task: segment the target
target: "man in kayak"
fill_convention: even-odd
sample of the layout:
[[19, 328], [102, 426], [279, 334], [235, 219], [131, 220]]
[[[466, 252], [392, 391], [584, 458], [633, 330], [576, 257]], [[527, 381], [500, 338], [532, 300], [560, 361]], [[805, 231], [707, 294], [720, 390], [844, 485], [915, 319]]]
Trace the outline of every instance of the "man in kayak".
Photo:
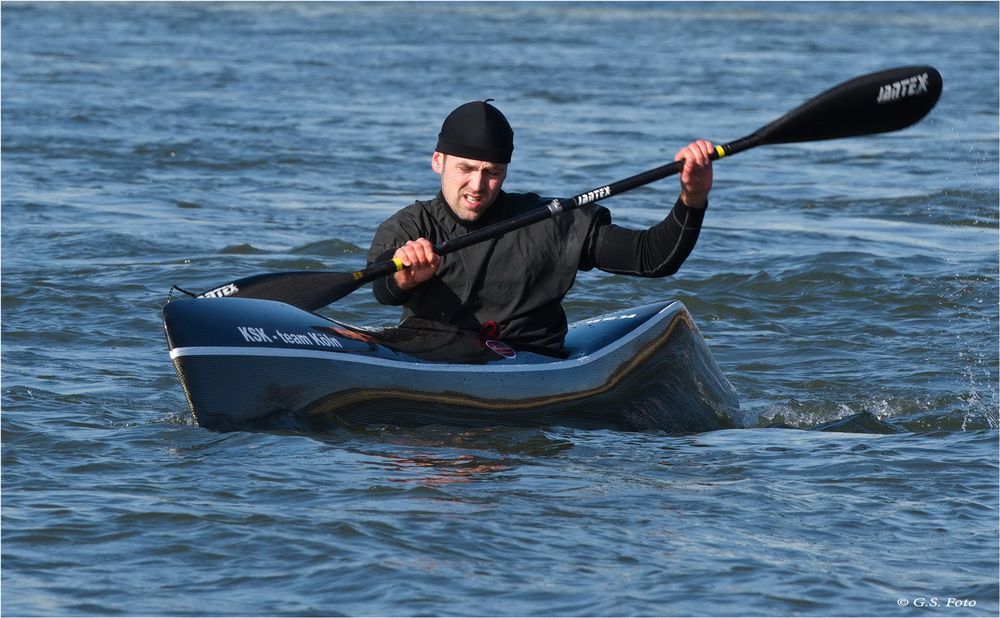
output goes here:
[[608, 209], [592, 203], [443, 256], [434, 255], [432, 245], [534, 209], [548, 202], [536, 194], [505, 193], [502, 189], [513, 150], [513, 131], [503, 114], [488, 102], [475, 101], [459, 106], [445, 119], [430, 164], [441, 177], [441, 190], [431, 201], [417, 201], [380, 224], [368, 254], [368, 264], [398, 257], [406, 268], [373, 283], [375, 298], [384, 305], [404, 305], [402, 318], [418, 317], [479, 331], [484, 336], [513, 344], [559, 351], [567, 332], [567, 318], [560, 303], [574, 283], [577, 271], [597, 268], [605, 272], [661, 278], [675, 273], [696, 245], [712, 183], [711, 142], [696, 140], [678, 152], [674, 159], [686, 161], [680, 175], [681, 195], [663, 221], [646, 230], [629, 230], [613, 224]]

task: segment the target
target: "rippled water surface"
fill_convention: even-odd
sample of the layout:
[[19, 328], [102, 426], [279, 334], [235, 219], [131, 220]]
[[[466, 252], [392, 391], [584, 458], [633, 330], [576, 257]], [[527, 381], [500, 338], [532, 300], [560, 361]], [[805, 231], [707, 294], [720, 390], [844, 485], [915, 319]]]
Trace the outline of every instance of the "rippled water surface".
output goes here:
[[[996, 3], [365, 3], [3, 3], [2, 14], [2, 609], [4, 615], [996, 615], [998, 611], [998, 24]], [[700, 245], [675, 278], [651, 280], [583, 273], [566, 305], [572, 319], [674, 297], [686, 303], [740, 397], [744, 429], [680, 436], [563, 429], [370, 427], [363, 430], [211, 432], [193, 423], [165, 347], [159, 313], [171, 282], [198, 289], [252, 273], [305, 268], [354, 271], [362, 263], [374, 228], [392, 211], [437, 190], [428, 160], [443, 114], [464, 101], [492, 97], [516, 127], [516, 152], [506, 188], [569, 196], [660, 164], [696, 136], [724, 142], [746, 135], [824, 89], [863, 73], [912, 63], [934, 65], [945, 77], [943, 99], [924, 122], [899, 133], [840, 141], [761, 148], [720, 163]], [[621, 225], [648, 226], [661, 218], [677, 193], [674, 179], [605, 202]], [[340, 319], [364, 325], [390, 324], [398, 315], [361, 290], [326, 310]]]

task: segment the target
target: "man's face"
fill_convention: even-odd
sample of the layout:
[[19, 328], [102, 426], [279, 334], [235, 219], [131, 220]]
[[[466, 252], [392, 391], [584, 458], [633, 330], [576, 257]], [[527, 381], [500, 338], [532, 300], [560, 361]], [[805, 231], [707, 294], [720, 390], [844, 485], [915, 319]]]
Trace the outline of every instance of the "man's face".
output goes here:
[[476, 221], [493, 203], [499, 194], [507, 172], [507, 164], [473, 160], [436, 152], [432, 155], [432, 167], [441, 177], [441, 187], [444, 198], [454, 213], [463, 221]]

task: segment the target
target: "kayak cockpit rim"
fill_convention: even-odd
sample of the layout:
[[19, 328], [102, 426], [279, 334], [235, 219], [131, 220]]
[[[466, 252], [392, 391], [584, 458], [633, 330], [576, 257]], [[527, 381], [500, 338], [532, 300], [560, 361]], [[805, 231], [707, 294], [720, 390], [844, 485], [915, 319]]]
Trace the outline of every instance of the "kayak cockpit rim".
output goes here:
[[[526, 366], [520, 363], [483, 365], [451, 363], [422, 363], [414, 361], [401, 361], [377, 357], [369, 357], [338, 350], [309, 350], [279, 347], [253, 348], [238, 346], [190, 346], [170, 349], [171, 360], [188, 357], [231, 356], [260, 357], [277, 357], [303, 359], [328, 359], [374, 365], [384, 368], [389, 367], [421, 372], [461, 372], [480, 371], [492, 373], [497, 372], [523, 372]], [[560, 371], [599, 360], [644, 334], [662, 321], [667, 314], [675, 313], [679, 301], [671, 301], [621, 338], [613, 340], [598, 350], [582, 356], [565, 359], [553, 358], [551, 362], [533, 363], [529, 365], [532, 371]]]

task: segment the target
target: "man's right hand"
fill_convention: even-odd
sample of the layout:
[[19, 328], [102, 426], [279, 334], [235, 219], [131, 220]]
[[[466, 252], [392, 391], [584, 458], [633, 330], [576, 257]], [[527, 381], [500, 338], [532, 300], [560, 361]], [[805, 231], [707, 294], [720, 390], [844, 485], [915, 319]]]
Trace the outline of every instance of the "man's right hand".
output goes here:
[[440, 263], [440, 257], [433, 252], [432, 242], [424, 238], [409, 241], [394, 252], [393, 259], [401, 260], [405, 268], [394, 274], [394, 279], [398, 287], [404, 291], [410, 291], [434, 276]]

